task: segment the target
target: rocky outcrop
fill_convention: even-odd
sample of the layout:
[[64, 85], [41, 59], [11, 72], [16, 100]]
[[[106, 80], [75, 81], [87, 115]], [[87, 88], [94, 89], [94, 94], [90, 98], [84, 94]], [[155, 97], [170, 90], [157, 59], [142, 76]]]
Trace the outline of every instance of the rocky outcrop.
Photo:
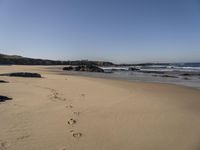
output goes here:
[[15, 72], [15, 73], [1, 74], [1, 76], [5, 76], [16, 77], [21, 77], [34, 78], [41, 78], [41, 75], [37, 73], [23, 72]]
[[82, 65], [78, 66], [72, 66], [64, 67], [63, 70], [70, 71], [78, 71], [93, 72], [104, 72], [104, 70], [94, 65]]

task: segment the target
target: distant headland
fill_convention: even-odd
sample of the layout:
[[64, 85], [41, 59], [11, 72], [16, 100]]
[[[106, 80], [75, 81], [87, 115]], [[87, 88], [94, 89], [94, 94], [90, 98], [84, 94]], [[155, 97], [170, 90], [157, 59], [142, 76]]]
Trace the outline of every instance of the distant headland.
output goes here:
[[167, 65], [170, 63], [150, 63], [132, 64], [116, 64], [112, 62], [106, 61], [96, 61], [84, 60], [66, 61], [56, 60], [42, 59], [30, 58], [17, 55], [14, 55], [0, 54], [0, 65], [88, 65], [105, 66], [136, 66], [154, 65], [154, 64], [159, 65]]

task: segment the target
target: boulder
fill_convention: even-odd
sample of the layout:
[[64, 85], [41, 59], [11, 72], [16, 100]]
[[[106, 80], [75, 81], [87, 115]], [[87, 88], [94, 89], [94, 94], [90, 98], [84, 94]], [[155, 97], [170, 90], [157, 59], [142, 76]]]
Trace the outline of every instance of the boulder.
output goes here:
[[185, 73], [180, 75], [184, 76], [191, 76], [191, 74], [187, 73]]
[[74, 68], [71, 66], [67, 66], [69, 67], [64, 67], [63, 70], [72, 71]]
[[8, 83], [8, 81], [0, 80], [0, 83]]
[[18, 77], [22, 77], [35, 78], [41, 78], [41, 75], [37, 73], [23, 72], [15, 72], [15, 73], [1, 74], [3, 76]]
[[7, 100], [12, 100], [12, 98], [8, 98], [10, 97], [0, 95], [0, 102], [5, 102]]
[[129, 67], [128, 70], [131, 71], [140, 71], [140, 69], [132, 67]]

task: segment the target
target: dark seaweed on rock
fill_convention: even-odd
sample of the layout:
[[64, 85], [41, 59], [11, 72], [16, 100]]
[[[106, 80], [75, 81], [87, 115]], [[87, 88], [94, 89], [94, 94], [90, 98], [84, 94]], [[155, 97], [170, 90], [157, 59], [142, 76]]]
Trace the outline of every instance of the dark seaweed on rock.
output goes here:
[[1, 74], [1, 76], [5, 76], [16, 77], [22, 77], [35, 78], [41, 78], [41, 75], [37, 73], [21, 72], [15, 72], [15, 73]]
[[12, 98], [8, 98], [10, 97], [0, 95], [0, 102], [5, 102], [7, 100], [12, 100]]

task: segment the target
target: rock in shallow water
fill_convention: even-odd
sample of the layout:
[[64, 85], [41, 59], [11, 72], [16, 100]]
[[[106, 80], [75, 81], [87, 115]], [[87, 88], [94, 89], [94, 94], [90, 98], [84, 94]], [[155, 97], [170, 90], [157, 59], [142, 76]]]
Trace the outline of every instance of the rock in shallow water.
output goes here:
[[79, 66], [75, 66], [71, 67], [73, 66], [65, 67], [64, 66], [63, 70], [70, 71], [79, 71], [94, 72], [104, 72], [104, 70], [94, 65], [81, 65]]
[[173, 78], [179, 78], [177, 76], [169, 75], [163, 75], [160, 77], [164, 77]]

